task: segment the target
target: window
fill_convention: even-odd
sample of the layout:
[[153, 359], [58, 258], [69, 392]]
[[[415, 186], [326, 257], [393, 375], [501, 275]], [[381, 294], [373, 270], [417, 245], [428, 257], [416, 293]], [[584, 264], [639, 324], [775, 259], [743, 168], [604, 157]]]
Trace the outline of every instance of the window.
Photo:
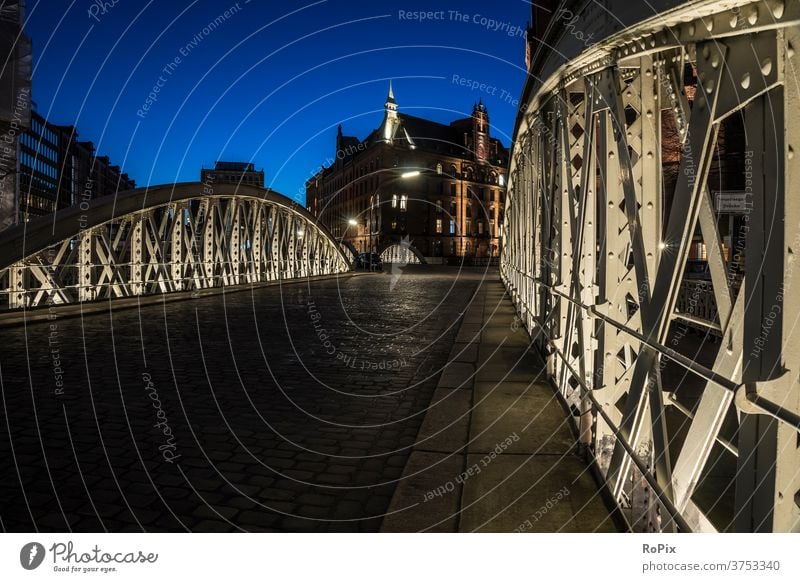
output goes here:
[[455, 222], [454, 220], [450, 220], [450, 222], [449, 231], [450, 235], [455, 235], [456, 230], [455, 226]]
[[401, 211], [406, 211], [407, 209], [407, 197], [406, 195], [402, 195], [400, 199], [400, 207]]
[[391, 223], [391, 228], [393, 231], [397, 230], [397, 221], [395, 220], [394, 219]]
[[456, 185], [455, 183], [451, 183], [450, 188], [450, 192], [451, 196], [456, 196]]
[[442, 175], [443, 171], [443, 168], [441, 163], [438, 163], [436, 167], [436, 171], [437, 175]]
[[441, 200], [437, 200], [436, 205], [436, 212], [439, 214], [443, 213], [442, 202]]
[[436, 232], [437, 234], [441, 234], [443, 230], [443, 221], [441, 218], [437, 218], [436, 221]]
[[472, 220], [468, 219], [465, 222], [465, 232], [464, 234], [469, 237], [472, 233], [471, 228], [471, 221]]
[[398, 197], [397, 195], [393, 195], [392, 198], [392, 208], [397, 208]]
[[483, 235], [484, 231], [484, 225], [483, 221], [478, 221], [478, 233], [479, 235]]
[[470, 201], [467, 205], [466, 212], [466, 216], [469, 218], [473, 217], [472, 216], [472, 205]]
[[499, 179], [499, 185], [501, 186], [505, 186], [505, 180], [504, 175], [500, 174]]

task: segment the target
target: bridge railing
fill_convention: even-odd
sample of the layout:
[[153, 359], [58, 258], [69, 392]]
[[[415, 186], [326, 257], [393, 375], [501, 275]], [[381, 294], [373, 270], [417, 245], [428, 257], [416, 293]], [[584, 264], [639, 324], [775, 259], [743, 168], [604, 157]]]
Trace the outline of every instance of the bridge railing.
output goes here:
[[0, 310], [29, 309], [94, 301], [257, 284], [344, 272], [351, 268], [335, 240], [301, 207], [282, 196], [258, 188], [219, 184], [210, 192], [204, 184], [180, 184], [138, 190], [68, 210], [0, 234]]
[[[791, 194], [800, 177], [800, 118], [790, 113], [800, 105], [796, 71], [800, 70], [800, 3], [780, 0], [679, 1], [635, 2], [602, 0], [564, 3], [548, 33], [549, 45], [539, 51], [520, 107], [510, 167], [500, 271], [520, 316], [546, 361], [549, 378], [573, 412], [580, 439], [632, 529], [650, 531], [800, 531], [800, 385], [795, 381], [800, 363], [800, 294], [788, 291], [798, 284], [793, 260], [800, 240], [800, 201]], [[721, 220], [710, 192], [741, 190], [744, 183], [746, 213], [739, 223]], [[684, 270], [700, 239], [708, 253], [709, 282], [684, 281]], [[720, 176], [718, 160], [724, 156], [734, 176]], [[725, 249], [726, 241], [745, 239], [741, 248]], [[707, 333], [685, 334], [686, 321]], [[724, 232], [726, 224], [738, 224], [736, 233]]]

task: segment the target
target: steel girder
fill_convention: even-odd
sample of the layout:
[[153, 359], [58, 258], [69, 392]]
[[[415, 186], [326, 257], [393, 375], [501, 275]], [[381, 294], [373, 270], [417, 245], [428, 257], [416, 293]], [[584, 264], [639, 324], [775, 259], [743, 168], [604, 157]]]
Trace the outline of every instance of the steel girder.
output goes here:
[[[511, 162], [500, 273], [523, 321], [545, 356], [550, 377], [574, 412], [582, 443], [587, 447], [632, 528], [641, 531], [800, 531], [800, 327], [800, 294], [787, 291], [799, 282], [794, 257], [800, 244], [800, 200], [787, 194], [800, 178], [797, 156], [800, 123], [788, 113], [800, 104], [797, 49], [800, 45], [800, 3], [772, 1], [691, 2], [603, 40], [536, 83], [537, 89], [521, 110]], [[732, 283], [731, 246], [724, 247], [709, 180], [722, 124], [734, 115], [743, 117], [746, 141], [746, 257], [743, 283]], [[685, 280], [684, 274], [691, 248], [700, 236], [707, 252], [708, 280]], [[678, 348], [676, 329], [700, 329], [704, 339], [695, 358]], [[676, 181], [668, 193], [662, 160], [677, 139], [679, 163]], [[683, 382], [676, 369], [698, 386], [697, 398], [688, 405], [675, 394]], [[686, 69], [696, 74], [696, 92], [683, 82]], [[732, 504], [731, 514], [721, 520], [717, 507]], [[719, 498], [708, 501], [708, 489], [718, 488]], [[725, 463], [734, 469], [726, 477], [719, 474]], [[673, 127], [678, 135], [664, 136], [664, 127]]]
[[259, 188], [218, 185], [208, 194], [203, 184], [176, 184], [133, 191], [114, 198], [96, 200], [84, 209], [68, 209], [44, 220], [6, 232], [0, 238], [0, 310], [10, 310], [74, 304], [82, 302], [262, 283], [346, 272], [351, 268], [336, 240], [301, 207], [280, 195]]

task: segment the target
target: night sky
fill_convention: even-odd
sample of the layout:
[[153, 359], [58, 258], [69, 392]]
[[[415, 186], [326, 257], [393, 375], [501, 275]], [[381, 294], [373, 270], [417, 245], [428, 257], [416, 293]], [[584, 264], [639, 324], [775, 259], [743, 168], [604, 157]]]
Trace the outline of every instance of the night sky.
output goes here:
[[[364, 137], [380, 124], [389, 79], [393, 79], [400, 111], [448, 123], [471, 113], [473, 103], [482, 98], [489, 109], [493, 134], [509, 144], [524, 77], [524, 29], [530, 17], [530, 3], [524, 0], [431, 2], [316, 0], [239, 0], [152, 1], [28, 0], [26, 29], [34, 46], [33, 96], [38, 112], [54, 123], [76, 125], [81, 139], [95, 142], [98, 152], [124, 168], [140, 185], [199, 180], [200, 167], [211, 167], [215, 160], [251, 161], [265, 170], [267, 186], [303, 202], [305, 181], [334, 153], [336, 126], [342, 122], [346, 134]], [[415, 20], [414, 11], [437, 11], [424, 21]], [[147, 98], [156, 87], [156, 101]]]

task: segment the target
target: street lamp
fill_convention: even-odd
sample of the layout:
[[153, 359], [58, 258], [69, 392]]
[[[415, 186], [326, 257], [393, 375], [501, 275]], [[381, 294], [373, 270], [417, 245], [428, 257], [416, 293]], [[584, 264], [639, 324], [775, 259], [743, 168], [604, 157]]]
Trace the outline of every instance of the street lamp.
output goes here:
[[409, 171], [402, 174], [401, 173], [401, 178], [405, 179], [414, 178], [412, 177], [417, 177], [422, 173], [418, 170], [414, 170], [416, 171]]
[[351, 218], [351, 219], [348, 220], [348, 225], [354, 227], [358, 225], [358, 224], [357, 220]]

